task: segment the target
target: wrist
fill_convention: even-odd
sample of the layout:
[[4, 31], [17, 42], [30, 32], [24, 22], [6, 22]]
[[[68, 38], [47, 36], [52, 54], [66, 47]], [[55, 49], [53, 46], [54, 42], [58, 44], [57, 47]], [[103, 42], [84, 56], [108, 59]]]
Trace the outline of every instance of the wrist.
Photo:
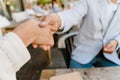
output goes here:
[[[24, 43], [26, 47], [31, 44], [34, 40], [35, 39], [34, 32], [31, 32], [35, 30], [31, 28], [33, 27], [31, 26], [35, 26], [35, 21], [31, 20], [26, 21], [25, 23], [23, 23], [16, 27], [17, 28], [12, 31], [17, 34], [23, 42]], [[30, 31], [30, 29], [31, 29], [31, 30]], [[27, 31], [27, 32], [26, 33], [26, 31]]]

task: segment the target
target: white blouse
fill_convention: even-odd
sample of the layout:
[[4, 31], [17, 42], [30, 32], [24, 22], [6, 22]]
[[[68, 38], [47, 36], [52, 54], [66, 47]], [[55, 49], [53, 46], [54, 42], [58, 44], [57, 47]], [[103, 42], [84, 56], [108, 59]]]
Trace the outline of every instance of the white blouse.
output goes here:
[[16, 73], [21, 67], [22, 66], [30, 59], [30, 55], [27, 49], [21, 40], [15, 33], [11, 32], [7, 34], [3, 37], [0, 37], [0, 80], [16, 80]]

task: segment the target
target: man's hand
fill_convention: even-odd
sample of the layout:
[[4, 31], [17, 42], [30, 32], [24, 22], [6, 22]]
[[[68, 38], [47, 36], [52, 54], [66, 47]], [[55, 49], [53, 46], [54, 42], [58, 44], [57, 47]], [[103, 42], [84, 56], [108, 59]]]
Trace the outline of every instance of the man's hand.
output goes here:
[[[26, 46], [30, 45], [32, 43], [36, 45], [37, 46], [45, 45], [46, 46], [51, 46], [49, 47], [53, 46], [54, 42], [52, 36], [50, 28], [46, 27], [42, 27], [42, 28], [37, 25], [35, 20], [30, 20], [26, 22], [16, 27], [16, 28], [12, 31], [18, 35]], [[45, 48], [42, 49], [47, 50]]]
[[61, 25], [61, 19], [59, 15], [54, 13], [46, 16], [43, 16], [41, 19], [41, 21], [39, 25], [41, 27], [49, 27], [52, 32], [53, 33], [54, 33], [58, 30]]
[[106, 53], [110, 54], [114, 52], [118, 44], [118, 41], [117, 40], [113, 40], [111, 41], [106, 45], [103, 47], [103, 51]]
[[[46, 16], [41, 17], [41, 22], [40, 20], [39, 26], [44, 28], [45, 27], [51, 28], [50, 29], [51, 33], [53, 34], [58, 30], [61, 25], [61, 20], [60, 16], [54, 13]], [[33, 44], [33, 47], [39, 47], [45, 50], [49, 50], [50, 48], [50, 46], [42, 45], [38, 46], [35, 44]]]
[[[53, 46], [54, 43], [53, 36], [50, 30], [50, 28], [47, 27], [44, 27], [44, 28], [39, 27], [39, 34], [36, 34], [36, 39], [34, 39], [34, 42], [32, 42], [32, 44], [34, 48], [39, 47], [45, 50], [49, 50], [51, 46]], [[48, 46], [47, 48], [41, 46]], [[41, 39], [41, 38], [43, 38]], [[47, 42], [46, 42], [47, 41]], [[50, 41], [51, 41], [51, 42]], [[50, 42], [50, 43], [49, 43]], [[46, 43], [46, 44], [45, 44]]]

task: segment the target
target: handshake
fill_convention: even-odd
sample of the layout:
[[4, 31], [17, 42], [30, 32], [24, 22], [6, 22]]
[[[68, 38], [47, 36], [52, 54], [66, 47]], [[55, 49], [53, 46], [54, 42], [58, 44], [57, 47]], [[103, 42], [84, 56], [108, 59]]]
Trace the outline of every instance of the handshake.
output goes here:
[[[52, 14], [50, 14], [46, 16], [44, 16], [41, 18], [41, 22], [40, 20], [38, 25], [37, 22], [34, 20], [30, 20], [16, 27], [16, 28], [12, 31], [18, 35], [26, 46], [26, 47], [31, 44], [32, 44], [34, 48], [39, 47], [43, 49], [44, 50], [49, 50], [51, 46], [52, 47], [54, 45], [53, 34], [58, 30], [61, 25], [62, 22], [60, 16], [54, 13]], [[103, 46], [103, 51], [107, 53], [112, 53], [115, 49], [118, 44], [119, 43], [115, 40], [111, 40], [109, 43]]]
[[59, 28], [61, 24], [61, 20], [59, 16], [58, 15], [54, 13], [55, 14], [46, 15], [48, 16], [44, 16], [41, 18], [41, 22], [40, 20], [38, 25], [37, 22], [38, 21], [36, 21], [32, 19], [33, 20], [28, 20], [28, 21], [21, 24], [14, 29], [13, 32], [17, 34], [23, 42], [24, 43], [26, 47], [31, 44], [32, 44], [34, 48], [40, 47], [41, 48], [44, 50], [49, 50], [51, 46], [52, 47], [54, 44], [53, 35]]

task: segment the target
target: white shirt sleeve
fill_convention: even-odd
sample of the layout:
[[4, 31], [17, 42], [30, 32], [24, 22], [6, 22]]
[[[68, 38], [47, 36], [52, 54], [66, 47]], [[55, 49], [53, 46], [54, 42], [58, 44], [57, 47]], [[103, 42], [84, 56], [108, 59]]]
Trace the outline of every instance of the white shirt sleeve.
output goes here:
[[21, 40], [15, 33], [11, 32], [5, 35], [5, 36], [0, 38], [0, 80], [16, 80], [16, 71], [18, 71], [21, 67], [22, 66], [30, 59], [30, 55], [27, 49]]
[[60, 28], [61, 29], [63, 29], [62, 33], [67, 31], [73, 26], [79, 24], [82, 20], [83, 18], [87, 13], [88, 6], [86, 0], [80, 0], [76, 6], [70, 10], [66, 10], [58, 13], [58, 14], [60, 17], [62, 21], [61, 20], [62, 24]]

